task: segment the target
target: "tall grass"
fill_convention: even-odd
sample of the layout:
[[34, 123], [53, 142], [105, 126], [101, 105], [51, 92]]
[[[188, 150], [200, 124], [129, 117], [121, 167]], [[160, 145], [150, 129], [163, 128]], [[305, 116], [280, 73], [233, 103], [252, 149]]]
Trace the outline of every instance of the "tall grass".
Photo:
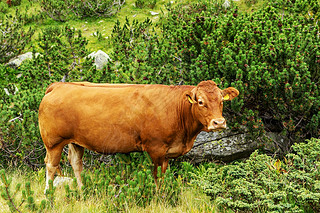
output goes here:
[[[151, 212], [214, 212], [214, 207], [212, 202], [209, 197], [202, 193], [201, 189], [185, 184], [182, 188], [180, 198], [174, 205], [169, 204], [165, 199], [153, 199], [147, 206], [143, 207], [136, 205], [132, 205], [125, 207], [123, 211], [126, 212], [138, 212], [136, 213]], [[109, 212], [114, 211], [114, 208], [106, 206], [106, 200], [108, 196], [102, 193], [98, 196], [94, 196], [84, 199], [66, 199], [66, 192], [63, 184], [58, 186], [57, 186], [54, 194], [55, 198], [54, 206], [50, 209], [47, 209], [43, 212], [54, 213], [58, 212], [61, 213], [68, 213], [75, 212], [79, 213], [96, 212]], [[39, 205], [42, 200], [47, 198], [44, 194], [45, 182], [45, 170], [44, 168], [37, 171], [31, 171], [24, 168], [10, 168], [6, 170], [6, 175], [8, 178], [12, 178], [11, 187], [11, 191], [14, 191], [15, 186], [19, 183], [21, 183], [23, 189], [25, 184], [25, 183], [29, 181], [31, 185], [31, 190], [34, 191], [34, 197], [36, 205]], [[5, 200], [0, 197], [0, 212], [11, 212]], [[21, 190], [16, 195], [15, 200], [17, 201], [21, 200], [22, 196]], [[23, 212], [31, 212], [25, 207], [25, 203], [19, 208]], [[64, 171], [65, 175], [73, 178], [73, 174], [68, 171]], [[4, 185], [0, 180], [0, 186]]]

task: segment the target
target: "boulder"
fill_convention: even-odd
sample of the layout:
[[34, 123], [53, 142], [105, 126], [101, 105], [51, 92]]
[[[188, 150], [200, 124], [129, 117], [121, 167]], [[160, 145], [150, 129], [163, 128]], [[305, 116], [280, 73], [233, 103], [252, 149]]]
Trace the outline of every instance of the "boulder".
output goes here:
[[87, 56], [90, 58], [93, 58], [94, 60], [94, 64], [98, 70], [100, 70], [107, 64], [109, 60], [111, 60], [109, 56], [104, 52], [100, 50], [96, 51], [98, 52], [93, 52]]
[[[273, 152], [278, 149], [275, 145], [277, 143], [267, 144], [262, 144], [257, 140], [251, 140], [247, 138], [247, 133], [232, 132], [227, 130], [226, 131], [216, 132], [202, 132], [198, 135], [196, 139], [193, 148], [183, 157], [195, 163], [207, 160], [216, 160], [226, 162], [228, 162], [239, 159], [249, 157], [252, 152], [257, 149], [260, 148]], [[287, 139], [275, 133], [267, 133], [266, 136], [273, 140], [277, 139], [279, 143], [285, 143]]]
[[64, 177], [59, 176], [55, 177], [53, 184], [54, 187], [62, 186], [66, 184], [70, 184], [68, 185], [72, 184], [73, 179], [69, 177]]
[[[22, 62], [28, 59], [32, 59], [33, 58], [33, 54], [32, 52], [28, 52], [11, 59], [8, 63], [8, 65], [16, 67], [20, 66]], [[40, 54], [38, 53], [34, 54], [37, 56]]]

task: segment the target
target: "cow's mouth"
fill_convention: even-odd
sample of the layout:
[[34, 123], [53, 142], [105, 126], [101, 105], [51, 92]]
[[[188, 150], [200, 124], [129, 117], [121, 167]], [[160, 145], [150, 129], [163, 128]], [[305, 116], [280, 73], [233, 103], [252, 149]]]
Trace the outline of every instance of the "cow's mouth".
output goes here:
[[226, 120], [224, 118], [220, 118], [218, 119], [212, 119], [209, 123], [208, 128], [207, 126], [208, 131], [220, 131], [224, 129], [226, 129]]
[[208, 132], [214, 132], [221, 131], [226, 129], [226, 127], [212, 128], [208, 127], [207, 130], [208, 128]]

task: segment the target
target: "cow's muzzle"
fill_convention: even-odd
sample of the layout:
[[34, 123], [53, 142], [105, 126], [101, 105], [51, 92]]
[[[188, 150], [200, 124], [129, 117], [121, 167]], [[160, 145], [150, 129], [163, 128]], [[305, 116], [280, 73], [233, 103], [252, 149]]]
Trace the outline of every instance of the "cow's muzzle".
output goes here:
[[223, 118], [220, 118], [216, 119], [212, 119], [209, 124], [208, 129], [210, 131], [214, 131], [221, 130], [226, 128], [226, 120]]

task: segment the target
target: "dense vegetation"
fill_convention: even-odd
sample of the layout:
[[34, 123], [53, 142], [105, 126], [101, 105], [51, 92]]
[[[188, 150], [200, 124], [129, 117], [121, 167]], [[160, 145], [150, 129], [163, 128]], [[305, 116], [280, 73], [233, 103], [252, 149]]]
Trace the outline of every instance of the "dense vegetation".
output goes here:
[[[66, 204], [71, 205], [77, 202], [93, 204], [87, 200], [96, 199], [103, 203], [96, 211], [130, 211], [130, 209], [138, 207], [147, 208], [152, 202], [163, 203], [170, 206], [177, 206], [183, 198], [183, 188], [198, 187], [202, 188], [206, 194], [212, 198], [212, 202], [200, 205], [196, 203], [196, 208], [187, 208], [187, 212], [193, 211], [208, 212], [230, 212], [229, 210], [236, 212], [268, 212], [272, 211], [281, 212], [317, 212], [320, 208], [320, 140], [313, 139], [302, 143], [293, 145], [293, 153], [288, 154], [283, 160], [275, 159], [269, 156], [255, 152], [245, 161], [235, 162], [229, 165], [221, 165], [214, 163], [204, 163], [196, 167], [189, 163], [185, 162], [171, 166], [160, 180], [160, 189], [156, 189], [150, 167], [151, 161], [148, 155], [133, 154], [116, 156], [111, 166], [103, 164], [82, 173], [83, 186], [81, 192], [77, 187], [76, 178], [73, 179], [73, 184], [64, 184], [64, 191], [55, 189], [51, 181], [45, 197], [41, 202], [36, 198], [43, 197], [43, 187], [45, 183], [44, 170], [30, 175], [23, 186], [19, 183], [12, 183], [11, 178], [7, 178], [4, 170], [0, 171], [1, 184], [0, 189], [1, 195], [5, 200], [13, 213], [17, 210], [47, 212], [56, 209], [64, 209]], [[188, 200], [190, 206], [197, 201]], [[202, 195], [201, 199], [206, 199]]]
[[212, 164], [210, 168], [197, 171], [194, 175], [194, 182], [203, 188], [206, 193], [214, 198], [219, 209], [223, 211], [229, 208], [237, 211], [250, 212], [268, 212], [272, 211], [283, 212], [317, 212], [320, 208], [320, 147], [319, 140], [314, 139], [303, 143], [293, 145], [293, 153], [288, 154], [284, 160], [274, 159], [264, 154], [260, 154], [256, 151], [244, 162], [236, 162], [229, 165], [221, 166]]
[[[100, 71], [92, 65], [92, 60], [84, 57], [89, 53], [87, 49], [88, 40], [81, 31], [63, 23], [71, 19], [94, 18], [113, 15], [121, 9], [122, 1], [115, 5], [110, 1], [83, 1], [88, 4], [80, 4], [80, 1], [29, 1], [38, 6], [32, 9], [35, 13], [22, 13], [18, 10], [13, 14], [4, 14], [22, 1], [1, 1], [0, 2], [0, 113], [0, 167], [5, 168], [9, 165], [24, 165], [34, 169], [42, 168], [45, 151], [38, 129], [37, 112], [46, 87], [52, 82], [61, 81], [81, 81], [122, 83], [196, 84], [203, 80], [212, 79], [222, 88], [233, 86], [240, 90], [240, 97], [225, 105], [225, 111], [229, 126], [233, 131], [247, 132], [249, 137], [259, 141], [262, 147], [267, 143], [276, 143], [266, 136], [265, 132], [276, 132], [289, 139], [281, 144], [276, 144], [288, 157], [280, 161], [255, 152], [247, 161], [221, 167], [209, 164], [196, 168], [187, 163], [179, 164], [169, 170], [164, 178], [166, 182], [171, 182], [162, 191], [173, 204], [177, 202], [182, 185], [190, 183], [191, 173], [196, 174], [191, 178], [202, 187], [204, 191], [215, 200], [220, 210], [232, 209], [236, 211], [283, 211], [294, 208], [297, 212], [319, 210], [319, 140], [311, 139], [320, 137], [320, 94], [319, 89], [320, 71], [320, 47], [319, 18], [320, 4], [317, 0], [299, 1], [276, 0], [248, 13], [240, 10], [232, 1], [230, 7], [226, 8], [222, 1], [203, 0], [188, 4], [167, 4], [166, 11], [156, 23], [147, 18], [143, 21], [125, 19], [123, 23], [119, 21], [115, 23], [109, 39], [101, 39], [108, 48], [112, 61]], [[112, 210], [123, 210], [136, 201], [142, 206], [148, 205], [157, 193], [148, 169], [141, 169], [149, 165], [147, 159], [132, 155], [122, 163], [116, 164], [117, 160], [88, 152], [85, 156], [85, 163], [94, 166], [104, 163], [99, 169], [83, 175], [85, 186], [82, 195], [73, 187], [66, 188], [67, 199], [86, 199], [86, 196], [99, 196], [107, 194], [106, 202], [112, 202]], [[28, 50], [36, 57], [16, 67], [5, 65], [12, 58]], [[28, 200], [29, 209], [49, 208], [53, 202], [54, 192], [52, 188], [45, 201], [40, 205]], [[153, 8], [157, 1], [136, 0], [137, 7]], [[48, 23], [52, 18], [56, 24], [39, 29], [35, 29], [33, 24]], [[11, 184], [2, 173], [2, 181], [6, 187]], [[32, 196], [28, 185], [23, 199]], [[309, 139], [308, 145], [303, 144], [291, 146], [296, 142], [304, 142]], [[101, 7], [88, 8], [95, 3]], [[250, 5], [258, 1], [244, 1]], [[63, 164], [67, 161], [64, 155]], [[287, 153], [294, 150], [294, 154]]]

